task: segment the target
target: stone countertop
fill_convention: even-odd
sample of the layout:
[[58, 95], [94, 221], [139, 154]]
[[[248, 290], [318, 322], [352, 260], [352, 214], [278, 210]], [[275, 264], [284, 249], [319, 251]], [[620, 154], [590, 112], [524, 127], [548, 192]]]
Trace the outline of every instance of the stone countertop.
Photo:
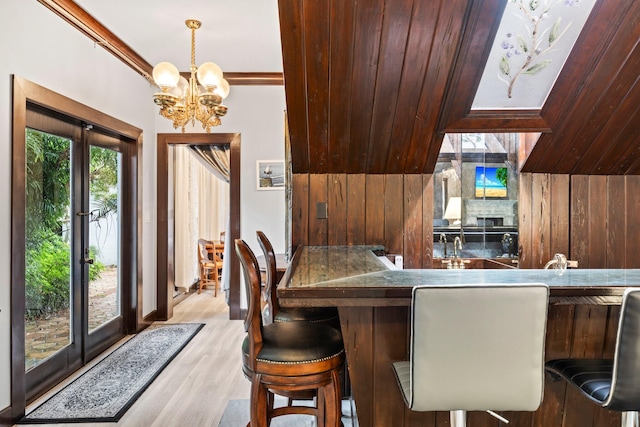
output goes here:
[[[300, 258], [294, 261], [288, 274], [277, 291], [284, 306], [305, 305], [309, 306], [327, 303], [334, 305], [405, 305], [413, 287], [419, 285], [452, 285], [532, 283], [544, 283], [550, 286], [551, 296], [564, 298], [566, 304], [578, 298], [583, 298], [580, 303], [617, 304], [625, 288], [640, 286], [640, 269], [570, 269], [566, 271], [534, 269], [497, 270], [488, 269], [448, 270], [444, 269], [402, 270], [389, 270], [372, 251], [382, 247], [368, 246], [325, 246], [319, 247], [302, 247], [295, 255]], [[360, 302], [346, 299], [363, 299]]]

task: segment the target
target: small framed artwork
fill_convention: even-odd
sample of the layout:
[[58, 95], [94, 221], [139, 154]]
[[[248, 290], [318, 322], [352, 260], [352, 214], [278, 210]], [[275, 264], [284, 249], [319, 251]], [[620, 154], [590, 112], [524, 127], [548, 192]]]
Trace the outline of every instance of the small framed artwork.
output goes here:
[[284, 160], [259, 160], [256, 162], [257, 168], [257, 190], [284, 190], [284, 183], [285, 179], [284, 168]]

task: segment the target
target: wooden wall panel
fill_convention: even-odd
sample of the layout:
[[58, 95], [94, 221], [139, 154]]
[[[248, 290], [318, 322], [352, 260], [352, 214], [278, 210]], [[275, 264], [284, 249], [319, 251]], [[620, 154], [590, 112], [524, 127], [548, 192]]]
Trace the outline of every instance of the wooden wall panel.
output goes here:
[[329, 77], [332, 90], [329, 93], [329, 151], [330, 163], [334, 165], [337, 172], [347, 172], [347, 167], [351, 127], [351, 123], [343, 118], [350, 117], [351, 107], [351, 80], [344, 77], [352, 74], [353, 50], [344, 48], [347, 46], [352, 46], [354, 38], [354, 18], [356, 11], [356, 4], [342, 0], [332, 0], [330, 21], [332, 28], [332, 33], [329, 41], [331, 58], [341, 57], [341, 61], [329, 61]]
[[605, 251], [606, 265], [607, 268], [625, 268], [626, 237], [627, 235], [625, 224], [626, 220], [626, 202], [625, 193], [626, 189], [624, 176], [611, 176], [607, 178], [606, 187], [607, 201], [603, 204], [606, 211], [607, 225], [606, 234], [602, 233], [605, 240], [603, 243]]
[[299, 245], [308, 245], [309, 227], [309, 174], [293, 174], [292, 177], [292, 238], [292, 244], [293, 248]]
[[531, 218], [532, 234], [531, 238], [532, 246], [531, 260], [533, 268], [539, 268], [544, 265], [550, 259], [551, 247], [550, 243], [551, 237], [550, 211], [551, 207], [551, 201], [549, 183], [549, 175], [545, 174], [534, 174], [532, 181], [532, 213]]
[[635, 255], [640, 252], [640, 242], [629, 236], [637, 236], [640, 231], [640, 199], [638, 195], [640, 188], [640, 179], [636, 176], [599, 176], [575, 175], [571, 178], [571, 234], [571, 244], [570, 259], [578, 261], [579, 268], [638, 268], [640, 264]]
[[384, 175], [366, 175], [364, 196], [365, 206], [365, 244], [379, 244], [384, 241], [384, 208], [385, 202], [384, 198], [385, 186], [385, 182]]
[[[432, 175], [425, 175], [309, 174], [293, 174], [292, 218], [292, 239], [294, 244], [317, 245], [356, 245], [361, 244], [384, 245], [389, 253], [404, 255], [406, 268], [430, 268], [433, 247], [432, 240], [433, 190]], [[327, 219], [317, 219], [317, 203], [327, 203]]]
[[569, 254], [569, 199], [570, 183], [568, 175], [533, 174], [521, 173], [520, 178], [518, 210], [519, 218], [519, 262], [520, 268], [541, 268], [557, 253]]
[[[354, 19], [354, 27], [353, 46], [348, 47], [352, 49], [351, 56], [352, 72], [351, 76], [340, 76], [340, 80], [350, 79], [350, 114], [348, 118], [350, 123], [349, 148], [348, 153], [341, 153], [348, 156], [347, 171], [354, 173], [366, 172], [368, 143], [371, 129], [371, 120], [373, 116], [373, 111], [377, 66], [379, 56], [380, 38], [375, 36], [381, 34], [383, 22], [384, 0], [373, 0], [357, 4]], [[338, 61], [345, 57], [342, 50], [340, 55], [331, 62]]]
[[589, 233], [588, 216], [590, 200], [589, 201], [588, 181], [588, 177], [584, 176], [571, 176], [571, 183], [571, 250], [569, 255], [571, 259], [578, 260], [580, 268], [590, 268], [588, 239]]
[[327, 208], [329, 215], [327, 220], [328, 226], [328, 245], [345, 245], [347, 241], [347, 174], [328, 174], [328, 199]]
[[404, 254], [403, 248], [404, 216], [403, 209], [405, 208], [403, 202], [403, 175], [385, 175], [384, 214], [384, 233], [384, 245], [388, 253], [399, 254]]
[[310, 165], [316, 173], [336, 172], [335, 170], [329, 171], [328, 162], [329, 152], [328, 131], [329, 123], [328, 119], [329, 115], [329, 46], [326, 42], [329, 38], [329, 18], [330, 14], [328, 2], [302, 2], [303, 20], [303, 28], [310, 28], [317, 25], [324, 30], [304, 31], [303, 44], [303, 52], [312, 52], [312, 54], [304, 56], [304, 68], [306, 81], [312, 81], [314, 84], [306, 84], [307, 118], [309, 145], [309, 154], [312, 161]]
[[347, 175], [347, 207], [348, 211], [347, 218], [347, 232], [346, 243], [350, 245], [362, 244], [366, 243], [366, 219], [365, 215], [366, 209], [366, 199], [362, 196], [365, 194], [366, 176], [363, 174], [357, 174], [353, 175]]
[[422, 232], [423, 244], [423, 260], [421, 268], [432, 268], [433, 264], [433, 229], [434, 207], [434, 183], [433, 174], [422, 175], [423, 185], [423, 195], [422, 199], [423, 207], [423, 228]]
[[550, 179], [550, 190], [551, 210], [549, 214], [550, 218], [551, 232], [550, 237], [550, 254], [560, 253], [569, 254], [570, 242], [570, 228], [569, 220], [570, 216], [569, 205], [569, 197], [570, 179], [569, 175], [557, 175], [553, 174]]
[[[607, 176], [589, 176], [589, 199], [591, 203], [588, 206], [589, 210], [588, 215], [589, 230], [588, 239], [589, 263], [592, 268], [604, 268], [607, 264], [606, 249], [607, 233], [607, 205], [608, 201], [607, 184]], [[575, 237], [580, 239], [580, 236]]]
[[[303, 65], [304, 59], [299, 55], [283, 55], [283, 67], [287, 77], [285, 94], [286, 98], [288, 125], [290, 130], [292, 167], [294, 173], [308, 172], [310, 168], [309, 157], [309, 147], [307, 138], [309, 134], [306, 113], [306, 86], [305, 69]], [[304, 52], [304, 25], [290, 25], [291, 21], [301, 23], [303, 19], [303, 0], [278, 0], [278, 4], [282, 49], [286, 52]]]
[[423, 262], [422, 256], [423, 252], [423, 220], [424, 216], [422, 198], [422, 175], [404, 175], [404, 232], [403, 247], [410, 248], [404, 257], [404, 268], [422, 268]]
[[640, 240], [628, 237], [640, 235], [640, 176], [598, 176], [554, 174], [535, 174], [521, 173], [520, 178], [519, 216], [520, 268], [540, 268], [557, 253], [562, 253], [572, 260], [578, 261], [578, 268], [640, 268], [640, 261], [635, 254], [640, 253]]
[[568, 254], [569, 246], [569, 182], [568, 175], [533, 174], [523, 173], [520, 176], [520, 189], [518, 205], [520, 268], [541, 268], [558, 252]]

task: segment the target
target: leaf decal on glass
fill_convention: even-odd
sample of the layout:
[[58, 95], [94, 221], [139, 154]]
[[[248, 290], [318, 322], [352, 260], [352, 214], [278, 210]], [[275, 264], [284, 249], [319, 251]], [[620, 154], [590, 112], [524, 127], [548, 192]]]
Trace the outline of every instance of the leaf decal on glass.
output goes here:
[[501, 73], [508, 76], [510, 73], [510, 67], [508, 59], [504, 56], [503, 56], [500, 62], [500, 69]]
[[560, 28], [561, 18], [558, 18], [554, 24], [548, 38], [549, 46], [553, 46], [554, 42], [558, 40], [558, 35]]
[[528, 51], [527, 43], [526, 42], [522, 35], [518, 35], [517, 37], [517, 41], [520, 48], [524, 53], [527, 53]]
[[[542, 2], [538, 0], [507, 0], [517, 5], [520, 13], [515, 15], [526, 22], [527, 31], [521, 34], [511, 31], [507, 32], [504, 39], [499, 43], [503, 53], [500, 59], [499, 68], [501, 74], [510, 77], [502, 81], [508, 84], [507, 95], [511, 99], [515, 83], [522, 74], [532, 75], [540, 72], [550, 64], [552, 60], [540, 60], [543, 56], [552, 51], [555, 43], [562, 38], [571, 24], [570, 22], [562, 28], [560, 17], [552, 24], [547, 24], [553, 8], [561, 4], [567, 7], [579, 6], [580, 0], [546, 0]], [[545, 37], [549, 43], [548, 47], [543, 46]]]
[[532, 66], [525, 70], [523, 73], [532, 75], [537, 73], [543, 69], [550, 63], [551, 63], [551, 60], [545, 60]]

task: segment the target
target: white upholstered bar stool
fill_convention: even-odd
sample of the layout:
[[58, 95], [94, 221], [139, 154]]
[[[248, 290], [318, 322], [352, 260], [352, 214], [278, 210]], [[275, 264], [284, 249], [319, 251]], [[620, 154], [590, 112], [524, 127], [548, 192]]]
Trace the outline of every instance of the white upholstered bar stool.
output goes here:
[[493, 411], [535, 411], [542, 401], [544, 378], [544, 348], [548, 303], [548, 287], [543, 284], [498, 284], [438, 286], [429, 285], [415, 287], [412, 294], [410, 360], [392, 363], [405, 403], [413, 411], [450, 411], [452, 427], [466, 426], [466, 411], [486, 411], [505, 422], [509, 422]]

